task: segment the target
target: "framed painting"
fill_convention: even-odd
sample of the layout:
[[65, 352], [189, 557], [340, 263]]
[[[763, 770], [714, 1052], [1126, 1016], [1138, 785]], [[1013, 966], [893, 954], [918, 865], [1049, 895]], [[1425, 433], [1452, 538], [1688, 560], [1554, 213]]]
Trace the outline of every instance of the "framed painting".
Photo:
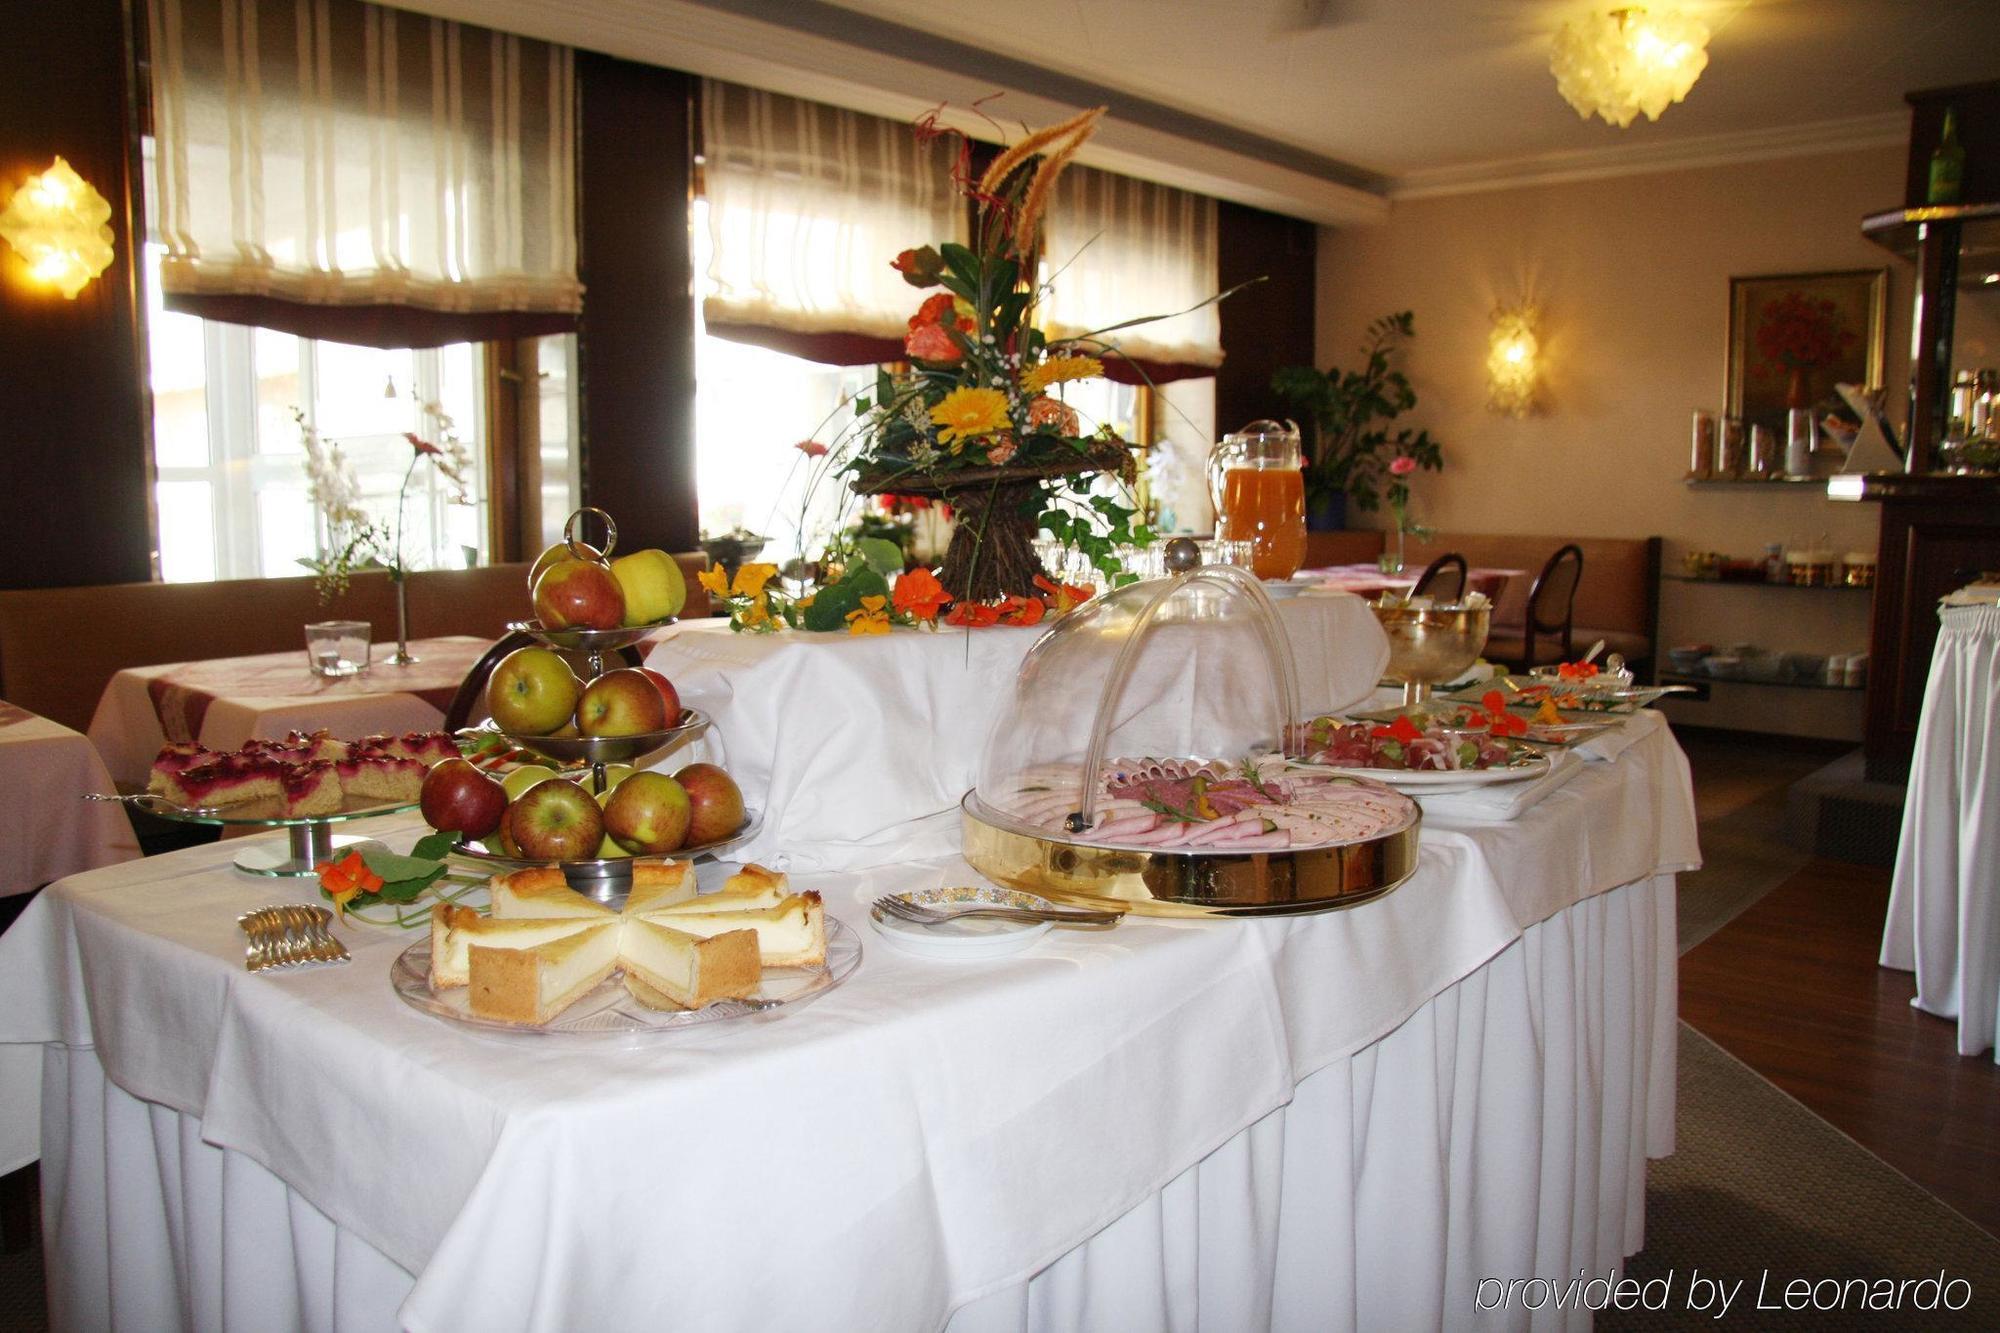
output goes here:
[[1733, 277], [1730, 281], [1730, 321], [1725, 387], [1726, 413], [1751, 425], [1765, 425], [1782, 441], [1789, 407], [1814, 408], [1816, 416], [1841, 402], [1833, 387], [1838, 383], [1861, 383], [1871, 390], [1880, 389], [1884, 374], [1887, 268], [1877, 269]]

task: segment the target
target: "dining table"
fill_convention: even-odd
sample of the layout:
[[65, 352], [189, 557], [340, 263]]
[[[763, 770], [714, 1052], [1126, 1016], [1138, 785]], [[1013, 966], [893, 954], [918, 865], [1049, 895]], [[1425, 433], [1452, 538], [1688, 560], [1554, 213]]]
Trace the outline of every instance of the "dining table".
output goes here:
[[462, 681], [493, 641], [473, 636], [447, 636], [410, 641], [416, 663], [395, 666], [379, 659], [354, 676], [321, 676], [310, 668], [304, 650], [127, 668], [113, 675], [100, 697], [87, 731], [115, 781], [127, 789], [144, 789], [157, 752], [167, 743], [194, 741], [215, 750], [234, 750], [250, 739], [276, 739], [294, 729], [328, 728], [342, 738], [437, 729]]
[[[134, 829], [121, 806], [113, 803], [86, 803], [83, 796], [113, 790], [103, 762], [89, 740], [75, 730], [0, 700], [0, 804], [9, 814], [0, 824], [0, 897], [18, 896], [82, 871], [131, 861], [141, 855]], [[36, 1159], [38, 1141], [40, 1054], [20, 1046], [0, 1046], [0, 1177]]]
[[[1393, 572], [1383, 569], [1379, 563], [1364, 562], [1302, 569], [1292, 579], [1315, 590], [1351, 593], [1370, 600], [1385, 593], [1405, 594], [1413, 589], [1424, 571], [1422, 566], [1404, 568]], [[1518, 581], [1527, 579], [1527, 570], [1471, 566], [1467, 571], [1466, 590], [1481, 592], [1498, 608]]]
[[[1676, 876], [1700, 862], [1687, 762], [1660, 716], [1629, 716], [1532, 802], [1498, 810], [1427, 803], [1416, 870], [1395, 892], [1348, 911], [1256, 918], [1127, 917], [1109, 929], [1055, 928], [1012, 957], [950, 962], [907, 952], [876, 931], [870, 904], [885, 893], [977, 882], [958, 854], [860, 856], [853, 847], [795, 845], [791, 888], [819, 893], [834, 930], [861, 945], [858, 968], [809, 1004], [625, 1041], [473, 1031], [409, 1004], [390, 984], [398, 956], [425, 948], [423, 935], [351, 920], [336, 927], [352, 962], [289, 972], [246, 973], [237, 916], [262, 902], [312, 899], [312, 884], [249, 880], [213, 845], [75, 875], [41, 896], [0, 943], [0, 1041], [40, 1048], [49, 1305], [56, 1327], [563, 1328], [642, 1327], [1004, 1330], [1118, 1325], [1364, 1329], [1471, 1325], [1479, 1278], [1604, 1272], [1643, 1244], [1646, 1161], [1674, 1148]], [[855, 654], [844, 687], [874, 678], [903, 713], [955, 706], [950, 691], [926, 703]], [[967, 660], [1026, 648], [949, 633], [913, 650]], [[843, 786], [816, 795], [866, 808], [877, 772], [858, 754]], [[424, 830], [409, 813], [369, 821], [366, 832], [401, 851]], [[1517, 1313], [1511, 1327], [1583, 1327], [1589, 1316], [1547, 1308]], [[818, 635], [822, 652], [850, 657], [858, 640]], [[883, 699], [864, 695], [840, 705], [868, 716]]]
[[1957, 1052], [1970, 1057], [1989, 1051], [2000, 1062], [2000, 865], [2000, 584], [1986, 583], [1963, 588], [1945, 599], [1938, 609], [1940, 625], [1920, 712], [1880, 956], [1881, 965], [1915, 973], [1916, 1008], [1957, 1023]]

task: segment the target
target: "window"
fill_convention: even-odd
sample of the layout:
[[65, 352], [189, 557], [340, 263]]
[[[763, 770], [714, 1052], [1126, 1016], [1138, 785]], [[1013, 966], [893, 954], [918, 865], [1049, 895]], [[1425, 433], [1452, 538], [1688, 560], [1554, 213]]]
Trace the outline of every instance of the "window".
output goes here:
[[[339, 442], [360, 481], [362, 506], [385, 525], [393, 522], [411, 450], [405, 431], [435, 439], [441, 424], [425, 405], [436, 404], [477, 459], [483, 460], [483, 364], [476, 344], [394, 351], [328, 342], [169, 312], [159, 302], [159, 246], [148, 244], [148, 318], [161, 576], [169, 581], [292, 576], [304, 572], [300, 561], [327, 554], [327, 527], [310, 502], [297, 412], [326, 439]], [[468, 477], [467, 504], [458, 504], [433, 468], [421, 466], [413, 473], [403, 519], [403, 556], [411, 568], [454, 568], [480, 563], [488, 553], [487, 493], [483, 462]], [[543, 479], [571, 485], [573, 447], [564, 411], [562, 431], [543, 441], [566, 455]], [[543, 383], [544, 419], [553, 395], [567, 405], [567, 374]]]

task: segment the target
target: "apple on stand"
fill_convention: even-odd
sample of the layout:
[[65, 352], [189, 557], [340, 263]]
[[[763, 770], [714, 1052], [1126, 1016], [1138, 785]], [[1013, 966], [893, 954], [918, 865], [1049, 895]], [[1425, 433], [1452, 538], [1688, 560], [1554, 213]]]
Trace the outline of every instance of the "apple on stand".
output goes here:
[[634, 773], [613, 792], [603, 810], [605, 829], [620, 846], [635, 854], [656, 854], [674, 851], [686, 842], [691, 814], [689, 795], [676, 779], [655, 771]]
[[[601, 806], [608, 800], [612, 792], [624, 781], [638, 771], [632, 764], [608, 764], [604, 766], [605, 782], [604, 789], [600, 792], [594, 792]], [[580, 780], [589, 790], [593, 784], [593, 778], [587, 772]]]
[[510, 801], [517, 800], [533, 787], [543, 781], [556, 779], [560, 776], [555, 769], [546, 766], [530, 764], [521, 766], [504, 775], [501, 782]]
[[500, 824], [492, 836], [488, 840], [489, 850], [496, 850], [503, 855], [518, 859], [526, 859], [511, 835], [511, 822], [515, 806], [511, 803], [504, 812]]
[[618, 581], [605, 565], [572, 559], [556, 561], [538, 577], [534, 584], [533, 607], [542, 628], [550, 630], [573, 628], [604, 630], [619, 628], [625, 617], [625, 598]]
[[420, 809], [424, 819], [434, 830], [455, 832], [468, 841], [485, 838], [498, 828], [510, 802], [504, 785], [463, 758], [448, 758], [433, 766], [425, 775], [420, 790]]
[[527, 859], [563, 861], [593, 859], [605, 834], [605, 816], [593, 797], [577, 783], [560, 780], [537, 784], [510, 807], [508, 829], [521, 854]]
[[675, 774], [675, 779], [685, 793], [691, 809], [690, 821], [686, 837], [687, 845], [703, 845], [720, 841], [735, 835], [745, 822], [746, 812], [741, 791], [733, 779], [721, 767], [707, 763], [695, 763], [685, 767]]
[[589, 562], [604, 564], [604, 559], [601, 553], [586, 543], [578, 542], [574, 551], [568, 543], [559, 541], [546, 548], [537, 558], [531, 567], [528, 577], [528, 587], [532, 596], [536, 582], [549, 567], [563, 560], [583, 559]]
[[555, 652], [545, 647], [527, 646], [508, 654], [493, 670], [487, 688], [488, 711], [503, 732], [516, 735], [545, 735], [555, 732], [569, 721], [585, 688], [567, 662]]
[[670, 554], [658, 549], [644, 549], [610, 561], [610, 568], [625, 598], [624, 626], [637, 626], [657, 623], [679, 614], [685, 605], [687, 596], [685, 578], [678, 564]]
[[576, 710], [577, 723], [582, 735], [594, 737], [630, 736], [663, 730], [667, 724], [664, 696], [654, 682], [639, 668], [619, 668], [600, 675], [584, 688]]
[[664, 674], [650, 668], [636, 668], [652, 681], [661, 693], [665, 708], [666, 726], [677, 725], [684, 710], [677, 688], [673, 684]]

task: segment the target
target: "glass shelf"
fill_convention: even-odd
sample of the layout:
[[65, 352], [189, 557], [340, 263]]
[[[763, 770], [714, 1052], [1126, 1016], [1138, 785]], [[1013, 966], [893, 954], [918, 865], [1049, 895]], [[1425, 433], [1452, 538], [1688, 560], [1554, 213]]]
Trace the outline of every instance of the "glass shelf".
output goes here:
[[[1753, 680], [1745, 678], [1724, 678], [1701, 674], [1683, 673], [1667, 671], [1659, 674], [1659, 682], [1703, 686], [1724, 685], [1823, 691], [1860, 694], [1866, 688], [1862, 685], [1833, 685], [1817, 680]], [[1687, 696], [1692, 699], [1706, 696]]]
[[1767, 490], [1779, 488], [1812, 488], [1824, 493], [1830, 478], [1824, 477], [1804, 477], [1778, 476], [1763, 478], [1704, 478], [1684, 477], [1683, 482], [1688, 489], [1700, 490], [1709, 489], [1746, 489]]
[[1986, 279], [1988, 274], [2000, 270], [2000, 203], [1931, 206], [1889, 210], [1864, 217], [1862, 224], [1863, 236], [1904, 259], [1915, 261], [1918, 254], [1918, 245], [1927, 227], [1952, 223], [1959, 228], [1957, 257], [1958, 287], [1965, 292], [1991, 288]]
[[1872, 592], [1872, 586], [1859, 586], [1842, 583], [1813, 585], [1769, 582], [1764, 580], [1699, 578], [1683, 574], [1662, 573], [1661, 580], [1682, 583], [1763, 589], [1770, 588], [1812, 592]]

